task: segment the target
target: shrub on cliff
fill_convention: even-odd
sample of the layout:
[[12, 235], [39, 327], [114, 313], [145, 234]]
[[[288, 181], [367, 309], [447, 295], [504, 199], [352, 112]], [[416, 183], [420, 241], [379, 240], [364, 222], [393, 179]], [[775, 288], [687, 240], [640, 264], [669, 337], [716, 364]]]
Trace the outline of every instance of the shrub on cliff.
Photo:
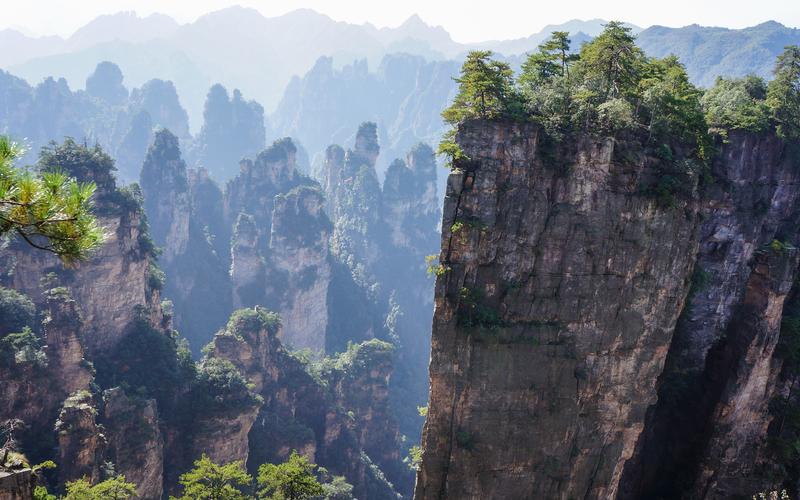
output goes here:
[[227, 332], [235, 335], [239, 335], [244, 332], [249, 331], [257, 331], [263, 328], [275, 335], [280, 325], [280, 317], [275, 313], [258, 306], [254, 308], [245, 308], [237, 310], [230, 316], [226, 327]]
[[223, 359], [215, 358], [207, 358], [199, 365], [197, 376], [197, 382], [194, 392], [199, 407], [207, 408], [213, 411], [226, 411], [256, 405], [261, 402], [261, 398], [252, 392], [251, 385], [231, 362]]
[[36, 310], [34, 305], [30, 298], [23, 294], [12, 289], [0, 287], [0, 338], [8, 333], [21, 331], [25, 327], [33, 327], [35, 322], [36, 314]]
[[[592, 41], [583, 45], [579, 54], [572, 52], [567, 32], [556, 32], [534, 52], [529, 54], [516, 81], [507, 65], [491, 59], [491, 52], [478, 51], [471, 53], [462, 67], [458, 94], [452, 105], [443, 112], [444, 121], [454, 125], [469, 119], [523, 119], [540, 123], [551, 138], [558, 140], [571, 133], [615, 135], [626, 130], [647, 133], [647, 141], [656, 144], [678, 140], [692, 148], [694, 156], [704, 159], [708, 146], [707, 127], [700, 103], [702, 92], [691, 84], [685, 69], [674, 56], [661, 59], [648, 58], [635, 44], [635, 38], [630, 29], [621, 23], [613, 21], [607, 24], [603, 32]], [[444, 136], [439, 151], [456, 163], [464, 156], [451, 133]]]
[[0, 360], [5, 364], [12, 360], [17, 364], [29, 364], [37, 367], [42, 368], [47, 366], [47, 357], [42, 348], [39, 338], [34, 334], [30, 328], [24, 327], [20, 333], [11, 333], [0, 339]]

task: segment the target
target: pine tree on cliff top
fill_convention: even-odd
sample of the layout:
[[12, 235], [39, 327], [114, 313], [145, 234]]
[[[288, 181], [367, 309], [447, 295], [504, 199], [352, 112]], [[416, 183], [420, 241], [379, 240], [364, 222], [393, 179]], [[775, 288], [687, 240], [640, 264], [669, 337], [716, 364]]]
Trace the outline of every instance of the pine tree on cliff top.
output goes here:
[[513, 72], [507, 63], [491, 59], [492, 51], [471, 51], [467, 57], [461, 69], [460, 77], [454, 80], [459, 84], [458, 92], [451, 106], [446, 109], [442, 114], [445, 121], [451, 124], [455, 124], [467, 119], [476, 118], [485, 119], [498, 118], [508, 114], [513, 111], [513, 104], [517, 98], [514, 82]]

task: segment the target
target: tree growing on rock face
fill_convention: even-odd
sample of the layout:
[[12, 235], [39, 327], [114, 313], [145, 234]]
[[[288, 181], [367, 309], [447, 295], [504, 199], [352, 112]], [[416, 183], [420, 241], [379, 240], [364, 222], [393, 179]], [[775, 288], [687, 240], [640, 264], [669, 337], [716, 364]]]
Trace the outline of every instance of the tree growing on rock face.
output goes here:
[[793, 45], [786, 47], [784, 52], [778, 58], [774, 72], [775, 77], [769, 84], [767, 102], [772, 111], [772, 117], [776, 124], [776, 128], [779, 135], [784, 138], [800, 139], [800, 46]]
[[322, 495], [326, 492], [313, 473], [317, 466], [309, 462], [307, 458], [292, 451], [289, 460], [280, 465], [270, 464], [262, 464], [259, 468], [257, 480], [260, 488], [259, 493], [259, 498], [281, 500], [303, 500]]
[[95, 184], [91, 182], [80, 183], [66, 175], [56, 162], [51, 168], [37, 174], [14, 167], [14, 162], [22, 153], [21, 147], [5, 136], [0, 136], [0, 237], [7, 235], [16, 235], [35, 248], [55, 253], [67, 262], [84, 259], [103, 242], [104, 235], [91, 212]]

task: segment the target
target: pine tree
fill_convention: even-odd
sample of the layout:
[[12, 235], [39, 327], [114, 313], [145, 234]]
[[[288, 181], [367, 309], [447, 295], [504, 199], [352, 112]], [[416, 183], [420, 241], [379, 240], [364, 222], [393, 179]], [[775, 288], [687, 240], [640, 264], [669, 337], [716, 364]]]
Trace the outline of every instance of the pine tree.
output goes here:
[[455, 79], [459, 84], [459, 90], [452, 105], [442, 113], [443, 118], [450, 124], [455, 124], [471, 118], [489, 119], [512, 115], [517, 111], [514, 106], [518, 101], [514, 84], [513, 73], [509, 65], [503, 62], [491, 59], [492, 51], [471, 51], [461, 69], [460, 77]]
[[786, 47], [784, 52], [778, 58], [774, 72], [775, 77], [769, 84], [767, 102], [772, 111], [772, 115], [775, 122], [777, 131], [780, 136], [787, 139], [795, 139], [800, 138], [800, 46], [794, 45]]
[[66, 262], [84, 259], [103, 242], [104, 235], [91, 212], [93, 195], [96, 188], [93, 182], [80, 183], [67, 175], [57, 167], [37, 174], [15, 167], [14, 162], [22, 153], [21, 147], [5, 136], [0, 136], [0, 237], [9, 234], [18, 236], [33, 247], [57, 254]]
[[259, 468], [257, 481], [260, 488], [260, 498], [269, 499], [292, 500], [303, 500], [322, 495], [325, 491], [313, 473], [317, 466], [309, 462], [307, 458], [293, 451], [288, 461], [280, 465], [268, 464], [262, 464]]

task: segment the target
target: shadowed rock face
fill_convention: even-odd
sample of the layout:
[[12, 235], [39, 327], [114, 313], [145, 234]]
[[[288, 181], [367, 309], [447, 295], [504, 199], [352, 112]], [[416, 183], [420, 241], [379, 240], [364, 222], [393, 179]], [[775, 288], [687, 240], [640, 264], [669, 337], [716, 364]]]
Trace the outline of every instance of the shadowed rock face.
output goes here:
[[324, 198], [317, 183], [298, 172], [296, 162], [296, 148], [289, 138], [277, 141], [269, 148], [259, 154], [255, 161], [242, 161], [240, 174], [227, 184], [224, 201], [225, 217], [231, 222], [235, 220], [231, 250], [231, 281], [233, 288], [233, 302], [235, 307], [263, 305], [279, 313], [283, 321], [282, 340], [295, 348], [310, 348], [316, 352], [325, 349], [325, 334], [328, 321], [328, 289], [331, 277], [328, 240], [332, 227], [324, 208]]
[[424, 433], [424, 461], [417, 480], [416, 498], [521, 498], [614, 497], [624, 462], [631, 454], [642, 427], [645, 410], [655, 399], [655, 380], [661, 371], [671, 335], [688, 288], [695, 248], [696, 212], [689, 202], [679, 200], [674, 208], [659, 208], [653, 200], [638, 194], [638, 180], [653, 163], [645, 156], [639, 165], [624, 165], [614, 160], [614, 142], [583, 140], [566, 159], [567, 167], [549, 164], [542, 158], [539, 129], [535, 126], [474, 122], [462, 126], [457, 139], [472, 162], [450, 176], [444, 214], [441, 261], [452, 269], [437, 280], [431, 366], [431, 403]]
[[450, 269], [437, 279], [431, 365], [431, 403], [424, 433], [424, 460], [417, 477], [416, 498], [742, 498], [777, 485], [763, 472], [770, 459], [766, 444], [770, 421], [769, 402], [788, 386], [780, 377], [781, 361], [774, 354], [779, 338], [782, 310], [797, 275], [798, 172], [790, 148], [772, 135], [731, 134], [710, 167], [714, 181], [696, 197], [676, 199], [671, 207], [658, 204], [641, 188], [658, 162], [640, 153], [632, 162], [624, 140], [594, 141], [583, 138], [561, 151], [560, 166], [543, 149], [537, 126], [473, 121], [462, 126], [456, 138], [469, 159], [450, 175], [444, 211], [441, 262]]
[[[647, 424], [633, 459], [627, 465], [620, 496], [627, 499], [659, 495], [667, 497], [726, 498], [737, 495], [749, 496], [758, 491], [777, 486], [766, 472], [772, 453], [766, 450], [767, 431], [772, 419], [768, 406], [777, 394], [789, 394], [788, 381], [779, 379], [782, 361], [775, 353], [785, 301], [797, 276], [797, 247], [800, 236], [796, 222], [800, 208], [800, 180], [795, 152], [771, 133], [759, 136], [732, 132], [711, 167], [715, 182], [707, 189], [701, 207], [703, 218], [699, 228], [700, 242], [694, 272], [696, 285], [679, 320], [660, 381], [658, 402], [648, 413]], [[785, 248], [771, 246], [774, 239], [786, 244]]]

